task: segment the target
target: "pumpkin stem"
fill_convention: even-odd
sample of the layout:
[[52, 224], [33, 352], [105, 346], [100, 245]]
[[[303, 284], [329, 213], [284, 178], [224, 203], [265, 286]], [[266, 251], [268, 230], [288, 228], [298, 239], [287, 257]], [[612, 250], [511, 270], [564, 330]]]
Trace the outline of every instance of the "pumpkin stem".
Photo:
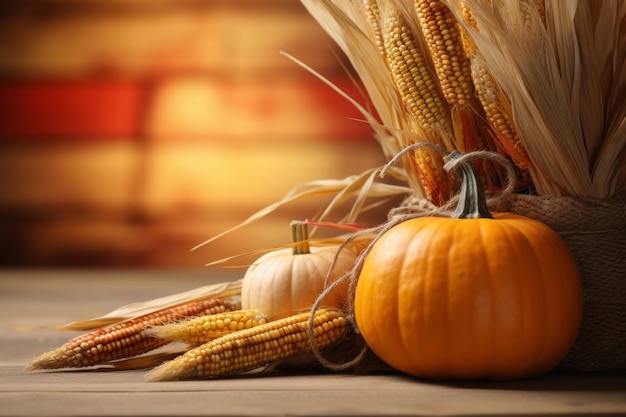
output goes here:
[[[478, 174], [469, 161], [457, 165], [461, 175], [461, 187], [459, 195], [459, 200], [456, 207], [451, 217], [460, 219], [467, 218], [493, 218], [488, 208], [485, 194], [482, 182]], [[445, 157], [448, 162], [459, 158], [462, 154], [457, 151], [453, 151]]]
[[306, 222], [300, 221], [291, 221], [291, 235], [292, 243], [294, 244], [293, 249], [293, 255], [310, 254], [310, 249], [308, 241], [308, 226]]

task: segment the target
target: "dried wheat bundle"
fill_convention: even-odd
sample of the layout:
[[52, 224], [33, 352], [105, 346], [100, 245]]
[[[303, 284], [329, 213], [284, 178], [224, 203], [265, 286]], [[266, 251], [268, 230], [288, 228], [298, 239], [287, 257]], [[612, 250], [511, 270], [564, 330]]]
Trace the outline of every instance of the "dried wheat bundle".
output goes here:
[[471, 0], [450, 0], [450, 7], [461, 15], [464, 9], [472, 18], [462, 21], [476, 47], [475, 59], [478, 64], [486, 67], [511, 102], [513, 119], [521, 143], [526, 150], [534, 167], [532, 174], [538, 193], [545, 195], [566, 195], [596, 198], [608, 198], [614, 194], [619, 175], [626, 161], [626, 88], [626, 3], [618, 0], [540, 1], [499, 0], [495, 1]]
[[[626, 6], [622, 1], [494, 0], [453, 0], [433, 1], [411, 0], [302, 0], [303, 4], [346, 54], [368, 93], [386, 130], [378, 128], [376, 132], [387, 156], [417, 141], [425, 141], [461, 151], [497, 149], [511, 158], [519, 168], [519, 180], [523, 182], [530, 176], [538, 194], [607, 198], [613, 195], [626, 160], [625, 100]], [[415, 155], [408, 154], [402, 159], [412, 187], [439, 205], [448, 196], [440, 162], [436, 156], [423, 152]], [[483, 172], [488, 185], [502, 185], [493, 166]]]
[[[407, 195], [441, 206], [448, 202], [454, 192], [444, 171], [442, 155], [428, 147], [419, 147], [406, 151], [415, 142], [428, 142], [451, 151], [469, 152], [485, 150], [499, 152], [515, 164], [517, 189], [530, 189], [543, 196], [568, 196], [608, 199], [623, 185], [626, 157], [626, 63], [626, 4], [617, 0], [572, 0], [566, 2], [551, 0], [301, 0], [306, 8], [337, 44], [349, 60], [369, 99], [369, 103], [362, 104], [342, 91], [323, 76], [296, 58], [284, 54], [328, 85], [357, 108], [371, 127], [385, 157], [391, 162], [399, 154], [402, 162], [384, 170], [393, 184], [379, 177], [380, 166], [343, 179], [320, 179], [294, 188], [281, 200], [258, 211], [240, 224], [196, 246], [202, 246], [268, 215], [282, 206], [309, 198], [325, 198], [329, 201], [318, 213], [306, 215], [315, 220], [353, 223], [364, 212], [380, 206], [396, 196]], [[485, 160], [478, 168], [489, 191], [495, 193], [503, 189], [507, 181], [500, 166]], [[348, 204], [347, 214], [336, 216]]]

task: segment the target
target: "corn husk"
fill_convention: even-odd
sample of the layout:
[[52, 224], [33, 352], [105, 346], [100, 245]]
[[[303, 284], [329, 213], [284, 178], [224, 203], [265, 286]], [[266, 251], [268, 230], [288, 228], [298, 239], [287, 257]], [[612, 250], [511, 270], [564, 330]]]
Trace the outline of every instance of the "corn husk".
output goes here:
[[462, 3], [469, 7], [476, 22], [476, 28], [465, 26], [477, 46], [479, 59], [483, 60], [512, 103], [514, 120], [522, 142], [534, 164], [533, 179], [539, 195], [565, 195], [605, 199], [614, 195], [620, 171], [626, 162], [625, 85], [625, 29], [626, 5], [620, 1], [568, 1], [546, 0], [543, 10], [538, 10], [535, 1], [502, 0], [489, 2], [477, 0], [450, 0], [452, 9], [460, 10]]
[[227, 281], [200, 287], [178, 293], [144, 301], [137, 302], [116, 308], [112, 311], [100, 316], [84, 320], [76, 321], [59, 326], [59, 330], [76, 331], [80, 331], [91, 330], [108, 326], [124, 321], [178, 305], [198, 300], [215, 298], [232, 299], [235, 303], [240, 296], [241, 292], [242, 279], [232, 281]]
[[[615, 193], [626, 159], [625, 77], [626, 31], [626, 4], [617, 0], [602, 1], [514, 0], [449, 0], [445, 2], [457, 16], [457, 20], [473, 43], [472, 59], [487, 67], [512, 105], [512, 114], [520, 139], [532, 162], [529, 174], [538, 195], [565, 195], [595, 198], [610, 198]], [[416, 135], [427, 142], [429, 137], [407, 122], [406, 112], [397, 96], [384, 61], [376, 48], [376, 39], [367, 20], [364, 1], [302, 0], [305, 7], [335, 41], [352, 63], [381, 119], [381, 124], [389, 129], [395, 140], [383, 138], [391, 144], [386, 149], [404, 147]], [[409, 0], [378, 0], [377, 4], [381, 13], [394, 8], [407, 15], [411, 14], [413, 3]], [[470, 9], [474, 20], [471, 25], [461, 17], [464, 5]], [[420, 192], [419, 179], [411, 178], [410, 185]], [[408, 175], [413, 176], [409, 162], [404, 160]], [[415, 19], [406, 19], [415, 25]], [[413, 32], [420, 34], [417, 26]]]

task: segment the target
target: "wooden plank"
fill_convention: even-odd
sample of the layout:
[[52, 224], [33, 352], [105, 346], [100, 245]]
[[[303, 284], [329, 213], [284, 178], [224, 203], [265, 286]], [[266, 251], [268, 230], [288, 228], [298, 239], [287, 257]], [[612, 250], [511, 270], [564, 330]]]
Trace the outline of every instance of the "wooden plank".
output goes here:
[[[426, 382], [396, 374], [367, 376], [346, 374], [280, 374], [215, 380], [148, 383], [143, 381], [144, 371], [112, 372], [23, 373], [18, 367], [2, 367], [0, 375], [0, 403], [4, 405], [0, 415], [113, 415], [311, 415], [453, 415], [457, 416], [470, 415], [615, 415], [626, 411], [626, 388], [623, 377], [589, 377], [554, 375], [523, 382], [506, 383], [450, 384]], [[37, 401], [28, 400], [36, 393]]]
[[[489, 416], [550, 415], [555, 416], [626, 415], [626, 375], [587, 375], [554, 372], [541, 377], [511, 382], [437, 382], [420, 380], [397, 373], [381, 373], [368, 375], [275, 371], [269, 374], [210, 380], [144, 383], [145, 371], [109, 372], [95, 371], [45, 372], [24, 373], [22, 369], [29, 357], [55, 346], [71, 334], [56, 332], [50, 325], [103, 313], [128, 302], [140, 301], [187, 290], [204, 284], [236, 278], [236, 274], [204, 270], [178, 271], [42, 271], [0, 271], [0, 311], [4, 325], [0, 327], [0, 416], [99, 416], [166, 415], [189, 416], [202, 415], [265, 416], [292, 415], [296, 416], [345, 415], [359, 416], [440, 415], [459, 416], [482, 415]], [[42, 328], [27, 330], [30, 326]]]

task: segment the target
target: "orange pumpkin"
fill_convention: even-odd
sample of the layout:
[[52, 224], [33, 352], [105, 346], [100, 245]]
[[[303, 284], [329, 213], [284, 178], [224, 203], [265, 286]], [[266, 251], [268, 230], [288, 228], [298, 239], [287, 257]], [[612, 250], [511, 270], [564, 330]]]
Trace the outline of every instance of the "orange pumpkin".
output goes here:
[[513, 379], [538, 375], [555, 367], [567, 354], [577, 335], [582, 313], [582, 289], [576, 265], [570, 252], [559, 236], [544, 224], [522, 216], [505, 213], [488, 214], [477, 176], [468, 164], [462, 167], [462, 191], [455, 217], [422, 217], [403, 222], [386, 232], [373, 246], [366, 258], [358, 280], [355, 296], [355, 317], [357, 325], [367, 344], [384, 362], [401, 371], [420, 377], [442, 379]]
[[[305, 222], [292, 222], [292, 234], [293, 248], [280, 249], [269, 252], [257, 259], [247, 270], [242, 282], [242, 309], [259, 309], [272, 320], [289, 316], [304, 309], [311, 308], [324, 289], [327, 276], [330, 270], [328, 285], [337, 280], [354, 265], [357, 256], [352, 250], [344, 249], [338, 253], [339, 245], [321, 246], [309, 246], [307, 227]], [[346, 281], [324, 298], [320, 306], [341, 308], [346, 303], [348, 282]]]

